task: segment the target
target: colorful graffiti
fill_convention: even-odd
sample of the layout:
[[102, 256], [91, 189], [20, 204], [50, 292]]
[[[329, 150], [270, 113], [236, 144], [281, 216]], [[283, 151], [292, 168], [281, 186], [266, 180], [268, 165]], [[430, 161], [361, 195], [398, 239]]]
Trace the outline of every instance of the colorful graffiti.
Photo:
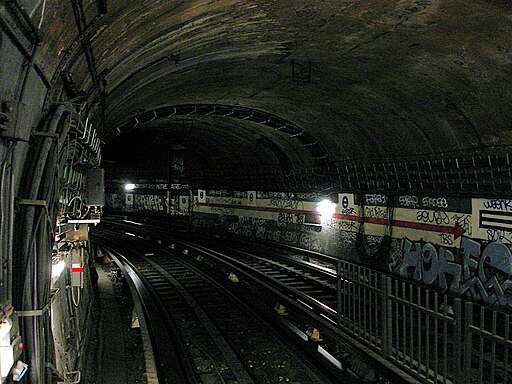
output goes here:
[[485, 244], [463, 236], [461, 240], [460, 250], [449, 249], [422, 242], [412, 242], [407, 239], [402, 239], [401, 248], [403, 258], [401, 263], [398, 267], [398, 272], [401, 276], [417, 280], [426, 284], [435, 284], [442, 289], [496, 306], [505, 307], [512, 306], [512, 251], [507, 245], [497, 242], [489, 242]]

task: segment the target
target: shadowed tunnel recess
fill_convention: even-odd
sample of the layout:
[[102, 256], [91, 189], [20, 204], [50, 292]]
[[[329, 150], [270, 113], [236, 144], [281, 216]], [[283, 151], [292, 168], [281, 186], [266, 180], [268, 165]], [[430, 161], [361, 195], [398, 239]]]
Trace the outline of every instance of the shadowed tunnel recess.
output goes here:
[[[144, 162], [144, 158], [149, 158], [153, 161], [165, 159], [165, 152], [178, 146], [191, 155], [187, 157], [187, 166], [192, 185], [202, 186], [211, 174], [235, 174], [241, 171], [246, 175], [267, 174], [277, 170], [286, 174], [308, 166], [320, 170], [329, 168], [329, 160], [325, 148], [310, 134], [289, 122], [276, 116], [252, 109], [220, 105], [181, 105], [161, 108], [147, 112], [143, 112], [115, 130], [114, 136], [106, 147], [107, 152], [115, 163], [123, 163], [126, 153], [144, 152], [144, 156], [130, 163]], [[151, 176], [145, 171], [144, 177]], [[165, 163], [161, 162], [161, 166], [165, 169]], [[148, 149], [140, 151], [140, 147]]]
[[[428, 173], [451, 172], [482, 160], [493, 166], [501, 161], [485, 158], [489, 154], [504, 153], [511, 144], [510, 39], [512, 11], [508, 3], [500, 1], [473, 1], [462, 5], [457, 1], [373, 1], [368, 3], [332, 2], [231, 0], [227, 1], [158, 2], [146, 1], [131, 3], [109, 0], [107, 13], [97, 14], [96, 1], [74, 3], [76, 18], [82, 26], [83, 44], [74, 44], [61, 56], [58, 70], [71, 75], [74, 87], [88, 95], [93, 117], [104, 141], [110, 140], [116, 132], [169, 127], [171, 118], [173, 129], [165, 129], [170, 139], [186, 147], [199, 170], [206, 163], [226, 174], [254, 165], [253, 175], [265, 176], [277, 170], [288, 174], [290, 164], [302, 172], [309, 168], [335, 175], [343, 173], [359, 180], [367, 169], [342, 169], [348, 165], [380, 167], [384, 160], [397, 173], [409, 173], [411, 168], [395, 170], [401, 161], [456, 159], [464, 164], [429, 165]], [[48, 53], [74, 35], [71, 23], [62, 24], [68, 15], [64, 14], [46, 26], [53, 32], [41, 47]], [[378, 169], [374, 181], [344, 186], [353, 189], [404, 189], [398, 181], [382, 178], [389, 169]], [[176, 118], [191, 123], [196, 129], [176, 128]], [[445, 190], [474, 190], [469, 182], [463, 187], [444, 187]], [[50, 2], [50, 12], [61, 13], [65, 10]], [[428, 189], [436, 186], [419, 184], [405, 189]], [[285, 121], [292, 130], [281, 129]], [[494, 186], [498, 192], [506, 187]]]

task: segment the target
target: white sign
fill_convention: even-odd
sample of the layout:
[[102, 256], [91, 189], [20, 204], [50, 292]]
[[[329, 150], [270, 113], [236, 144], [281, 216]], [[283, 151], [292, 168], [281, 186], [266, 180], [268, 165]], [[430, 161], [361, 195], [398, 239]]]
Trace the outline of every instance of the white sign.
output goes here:
[[198, 202], [201, 203], [206, 203], [206, 191], [204, 190], [198, 190]]
[[338, 196], [338, 207], [342, 208], [341, 209], [341, 210], [345, 210], [350, 209], [355, 207], [354, 196], [354, 194], [344, 193], [339, 193]]
[[189, 196], [179, 196], [179, 211], [182, 213], [187, 213], [189, 208]]
[[247, 204], [250, 205], [256, 205], [257, 196], [256, 191], [248, 191], [247, 194]]

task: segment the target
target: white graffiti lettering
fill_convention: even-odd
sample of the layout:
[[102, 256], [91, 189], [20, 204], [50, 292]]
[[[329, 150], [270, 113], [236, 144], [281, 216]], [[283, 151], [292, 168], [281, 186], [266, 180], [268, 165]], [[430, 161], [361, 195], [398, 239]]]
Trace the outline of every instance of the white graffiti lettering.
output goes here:
[[166, 210], [165, 197], [156, 195], [135, 195], [135, 209], [137, 210], [152, 211], [156, 211], [161, 212]]
[[447, 198], [439, 198], [425, 197], [422, 199], [422, 203], [425, 208], [448, 208], [448, 203], [446, 199]]
[[419, 201], [418, 197], [416, 196], [404, 195], [406, 196], [400, 196], [399, 199], [399, 204], [404, 207], [416, 207]]
[[387, 202], [387, 197], [386, 195], [376, 194], [367, 194], [366, 196], [365, 194], [366, 204], [369, 205], [385, 205]]

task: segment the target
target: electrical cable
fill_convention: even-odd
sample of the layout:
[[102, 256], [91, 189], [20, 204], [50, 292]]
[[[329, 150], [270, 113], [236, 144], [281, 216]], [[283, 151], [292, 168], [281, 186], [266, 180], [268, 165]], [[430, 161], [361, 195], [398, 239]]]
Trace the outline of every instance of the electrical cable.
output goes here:
[[42, 25], [44, 18], [45, 14], [46, 4], [47, 0], [44, 0], [41, 12], [41, 18], [38, 25], [38, 29], [40, 29]]
[[71, 287], [71, 291], [72, 301], [75, 307], [78, 307], [80, 303], [81, 295], [81, 290], [78, 286], [77, 293], [78, 291], [77, 298], [76, 300], [74, 292], [76, 291], [72, 288], [76, 288], [75, 287]]
[[[25, 192], [28, 199], [37, 199], [41, 196], [51, 205], [47, 209], [42, 209], [38, 212], [36, 207], [28, 207], [24, 215], [26, 234], [21, 242], [24, 256], [20, 262], [25, 265], [18, 270], [26, 271], [22, 302], [26, 304], [32, 302], [33, 308], [40, 308], [49, 298], [50, 285], [45, 283], [50, 280], [50, 271], [45, 256], [51, 255], [53, 240], [55, 233], [54, 223], [52, 221], [53, 213], [58, 213], [58, 208], [52, 203], [58, 200], [61, 192], [66, 191], [60, 181], [60, 176], [65, 170], [66, 164], [76, 165], [82, 157], [79, 153], [85, 149], [78, 143], [69, 141], [68, 132], [71, 125], [69, 121], [73, 112], [70, 106], [60, 105], [50, 121], [46, 132], [51, 133], [60, 133], [60, 139], [57, 144], [57, 152], [50, 151], [54, 144], [46, 139], [41, 143], [35, 153], [36, 160], [33, 165], [27, 186], [31, 188]], [[39, 382], [43, 377], [45, 366], [44, 362], [52, 358], [48, 349], [41, 346], [47, 345], [45, 338], [51, 337], [51, 318], [49, 314], [37, 319], [24, 319], [27, 340], [33, 340], [34, 345], [25, 353], [29, 353], [33, 369], [32, 379]], [[77, 291], [71, 289], [71, 308], [80, 306], [81, 296], [81, 289]], [[83, 178], [71, 174], [72, 187], [79, 189], [83, 186]], [[71, 205], [79, 215], [83, 214], [83, 205], [81, 199], [75, 199]], [[1, 162], [3, 168], [13, 149], [13, 144]], [[56, 157], [56, 153], [67, 148], [71, 151], [62, 153]], [[46, 254], [42, 252], [47, 246], [51, 249]]]
[[[24, 217], [27, 236], [24, 240], [22, 253], [24, 256], [21, 261], [25, 266], [21, 271], [26, 271], [22, 292], [22, 306], [28, 303], [35, 308], [42, 306], [40, 302], [46, 302], [49, 298], [49, 287], [44, 283], [49, 281], [49, 276], [44, 276], [39, 280], [39, 273], [49, 273], [44, 267], [47, 261], [44, 257], [37, 257], [36, 240], [40, 239], [42, 245], [50, 243], [47, 237], [52, 228], [49, 212], [43, 209], [36, 213], [35, 207], [28, 207]], [[33, 340], [34, 344], [28, 352], [30, 356], [30, 363], [34, 368], [31, 372], [31, 379], [36, 382], [42, 381], [44, 368], [47, 355], [46, 350], [42, 351], [39, 347], [45, 344], [44, 335], [45, 337], [44, 327], [35, 316], [32, 321], [26, 320], [25, 334], [28, 340]], [[42, 184], [48, 181], [48, 167], [50, 163], [49, 158], [50, 152], [53, 142], [44, 139], [36, 153], [38, 157], [32, 168], [32, 173], [29, 179], [32, 183], [27, 183], [30, 189], [26, 192], [29, 199], [37, 199], [41, 193], [40, 189]], [[67, 108], [61, 105], [57, 110], [47, 129], [48, 133], [56, 133], [58, 125]], [[45, 216], [45, 223], [50, 223], [49, 227], [41, 224]]]
[[4, 166], [5, 162], [6, 162], [10, 155], [14, 150], [16, 143], [15, 141], [9, 141], [9, 148], [5, 155], [0, 164], [2, 166]]
[[[11, 250], [12, 244], [12, 238], [11, 234], [12, 230], [12, 226], [3, 221], [7, 219], [12, 222], [11, 211], [6, 203], [13, 204], [13, 202], [3, 198], [3, 196], [7, 196], [11, 199], [13, 198], [6, 187], [11, 188], [14, 187], [5, 181], [7, 181], [5, 176], [8, 168], [9, 168], [11, 173], [11, 180], [12, 178], [12, 172], [13, 158], [8, 166], [7, 159], [14, 153], [15, 141], [10, 141], [8, 144], [9, 146], [1, 163], [0, 187], [2, 192], [0, 195], [0, 228], [2, 228], [2, 236], [0, 236], [0, 244], [2, 251], [2, 256], [0, 256], [0, 261], [2, 266], [7, 264], [7, 279], [4, 280], [3, 275], [3, 268], [0, 268], [0, 281], [8, 280], [1, 292], [2, 300], [10, 304], [12, 292], [11, 273], [12, 275], [12, 254]], [[4, 245], [3, 229], [8, 227], [7, 240], [7, 245]], [[5, 216], [4, 212], [9, 212], [9, 214]], [[3, 193], [5, 187], [6, 193]], [[4, 257], [6, 259], [4, 265]]]

